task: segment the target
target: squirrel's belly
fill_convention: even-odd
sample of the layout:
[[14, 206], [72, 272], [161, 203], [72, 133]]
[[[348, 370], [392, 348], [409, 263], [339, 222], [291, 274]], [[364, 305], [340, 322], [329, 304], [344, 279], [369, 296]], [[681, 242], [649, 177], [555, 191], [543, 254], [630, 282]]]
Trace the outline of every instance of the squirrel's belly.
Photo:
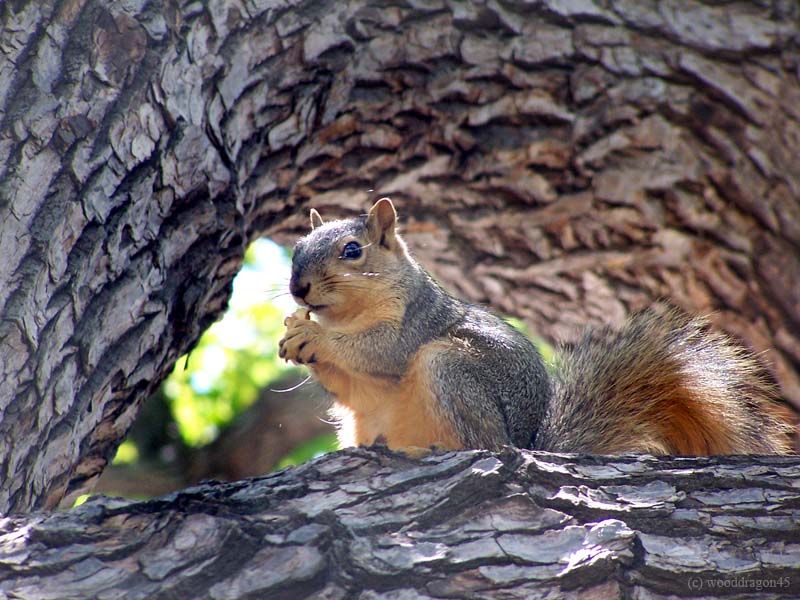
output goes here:
[[351, 378], [347, 386], [340, 386], [340, 393], [336, 394], [337, 406], [332, 410], [340, 424], [339, 440], [341, 445], [371, 445], [377, 443], [386, 444], [389, 448], [418, 447], [427, 448], [433, 446], [448, 449], [459, 449], [462, 445], [442, 415], [436, 412], [436, 402], [422, 379], [416, 376], [412, 368], [404, 379], [398, 382], [372, 378]]

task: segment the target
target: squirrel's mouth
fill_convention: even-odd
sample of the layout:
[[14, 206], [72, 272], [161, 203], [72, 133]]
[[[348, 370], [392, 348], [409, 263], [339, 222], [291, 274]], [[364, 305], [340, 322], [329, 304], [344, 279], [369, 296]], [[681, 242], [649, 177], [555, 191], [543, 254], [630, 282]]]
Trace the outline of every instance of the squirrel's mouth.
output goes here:
[[299, 302], [310, 310], [316, 312], [326, 309], [330, 305], [320, 304], [313, 304], [306, 301]]
[[305, 298], [292, 294], [293, 298], [298, 305], [308, 309], [312, 311], [318, 311], [323, 310], [329, 306], [325, 304], [315, 304], [308, 302]]

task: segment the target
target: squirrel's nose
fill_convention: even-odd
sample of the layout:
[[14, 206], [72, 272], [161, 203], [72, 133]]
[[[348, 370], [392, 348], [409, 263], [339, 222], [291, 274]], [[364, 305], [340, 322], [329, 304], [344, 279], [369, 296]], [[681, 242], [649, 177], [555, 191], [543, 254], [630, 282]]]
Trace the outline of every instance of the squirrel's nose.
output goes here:
[[290, 291], [292, 295], [301, 299], [305, 299], [305, 297], [309, 292], [312, 284], [308, 283], [302, 285], [295, 280], [290, 280]]

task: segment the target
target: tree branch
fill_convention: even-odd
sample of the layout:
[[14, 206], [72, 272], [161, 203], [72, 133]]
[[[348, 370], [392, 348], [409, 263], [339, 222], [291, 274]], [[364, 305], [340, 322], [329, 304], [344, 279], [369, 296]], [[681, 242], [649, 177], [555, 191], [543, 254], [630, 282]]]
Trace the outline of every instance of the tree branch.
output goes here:
[[394, 195], [412, 247], [441, 280], [463, 297], [523, 318], [548, 339], [570, 340], [587, 322], [620, 322], [627, 313], [665, 296], [693, 312], [713, 312], [713, 320], [758, 351], [767, 350], [784, 397], [800, 406], [800, 227], [800, 170], [799, 8], [796, 2], [684, 2], [680, 10], [623, 3], [487, 1], [479, 5], [448, 0], [418, 3], [326, 0], [267, 3], [244, 0], [174, 3], [6, 2], [0, 10], [0, 315], [0, 511], [51, 507], [91, 486], [128, 430], [140, 404], [223, 308], [247, 243], [264, 232], [285, 243], [305, 231], [309, 204], [329, 214], [361, 212], [373, 196]]
[[62, 598], [291, 598], [400, 597], [404, 598], [659, 597], [710, 597], [722, 593], [741, 598], [785, 598], [800, 595], [800, 537], [796, 526], [800, 461], [797, 457], [654, 458], [647, 456], [604, 457], [560, 455], [513, 450], [495, 454], [483, 451], [450, 453], [414, 460], [380, 449], [359, 449], [326, 455], [307, 464], [264, 477], [227, 484], [209, 483], [149, 502], [128, 502], [98, 497], [79, 508], [60, 513], [6, 518], [0, 539], [0, 592], [13, 597]]

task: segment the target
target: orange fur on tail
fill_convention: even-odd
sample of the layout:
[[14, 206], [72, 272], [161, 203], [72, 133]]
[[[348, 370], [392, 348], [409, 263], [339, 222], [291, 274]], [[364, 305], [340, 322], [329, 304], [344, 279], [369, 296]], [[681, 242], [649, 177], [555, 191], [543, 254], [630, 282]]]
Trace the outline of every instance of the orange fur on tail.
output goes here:
[[722, 334], [710, 330], [705, 319], [691, 317], [680, 311], [661, 307], [634, 315], [619, 332], [606, 328], [592, 330], [573, 348], [565, 351], [558, 368], [551, 405], [535, 444], [538, 449], [600, 453], [640, 452], [687, 455], [781, 453], [789, 451], [788, 426], [776, 418], [773, 411], [774, 389], [755, 357]]

